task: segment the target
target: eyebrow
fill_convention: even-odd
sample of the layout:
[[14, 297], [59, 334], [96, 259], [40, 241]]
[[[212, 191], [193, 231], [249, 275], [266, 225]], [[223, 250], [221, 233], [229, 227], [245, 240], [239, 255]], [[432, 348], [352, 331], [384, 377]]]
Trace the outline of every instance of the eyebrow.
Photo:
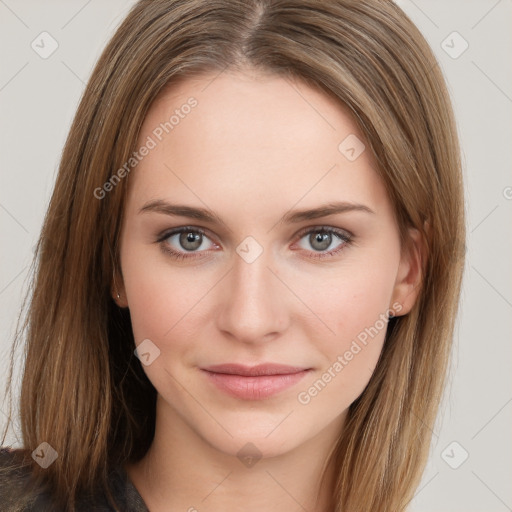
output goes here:
[[[355, 211], [366, 212], [364, 213], [375, 214], [375, 212], [367, 206], [362, 204], [346, 202], [331, 202], [313, 209], [299, 210], [291, 210], [285, 214], [279, 223], [298, 223], [303, 221], [316, 219], [332, 215]], [[195, 219], [199, 221], [224, 224], [221, 218], [209, 209], [169, 203], [163, 200], [159, 199], [147, 202], [140, 210], [139, 213], [154, 212], [174, 216], [181, 216]]]

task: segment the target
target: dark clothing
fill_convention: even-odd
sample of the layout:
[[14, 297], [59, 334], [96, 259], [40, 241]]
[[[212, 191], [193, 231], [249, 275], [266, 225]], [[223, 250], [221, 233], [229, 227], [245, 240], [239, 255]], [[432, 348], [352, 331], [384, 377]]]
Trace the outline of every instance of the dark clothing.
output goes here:
[[[31, 479], [31, 473], [29, 469], [19, 464], [18, 451], [7, 448], [0, 448], [0, 512], [68, 512], [64, 510], [57, 511], [51, 504], [51, 498], [47, 490], [36, 489], [30, 485]], [[110, 473], [109, 483], [113, 497], [121, 512], [149, 512], [142, 498], [132, 483], [122, 467], [118, 467]], [[109, 504], [102, 490], [93, 496], [78, 498], [76, 508], [76, 512], [114, 512], [114, 508]]]

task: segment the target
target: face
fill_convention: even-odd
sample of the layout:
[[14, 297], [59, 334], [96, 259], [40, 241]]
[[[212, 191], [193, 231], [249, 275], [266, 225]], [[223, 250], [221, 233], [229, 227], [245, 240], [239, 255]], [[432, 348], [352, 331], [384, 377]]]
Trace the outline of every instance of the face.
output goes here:
[[391, 203], [379, 177], [367, 143], [346, 108], [328, 96], [301, 83], [252, 73], [227, 72], [187, 80], [174, 85], [154, 102], [141, 129], [138, 162], [131, 174], [121, 236], [120, 306], [129, 308], [136, 343], [146, 374], [158, 392], [157, 418], [166, 418], [175, 431], [187, 432], [225, 454], [235, 454], [247, 443], [253, 443], [263, 456], [279, 455], [328, 432], [339, 434], [349, 406], [366, 387], [383, 347], [390, 309], [397, 316], [408, 313], [415, 299], [415, 254], [402, 249]]

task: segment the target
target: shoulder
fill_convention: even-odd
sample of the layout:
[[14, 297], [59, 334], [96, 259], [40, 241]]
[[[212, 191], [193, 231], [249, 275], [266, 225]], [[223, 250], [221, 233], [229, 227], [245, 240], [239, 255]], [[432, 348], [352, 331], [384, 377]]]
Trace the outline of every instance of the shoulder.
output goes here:
[[[31, 453], [27, 450], [0, 447], [0, 503], [2, 512], [57, 512], [52, 504], [51, 494], [46, 488], [36, 485], [32, 473]], [[119, 467], [110, 472], [109, 484], [113, 497], [124, 512], [149, 512], [138, 492], [129, 479], [123, 468]], [[103, 492], [99, 491], [77, 499], [76, 512], [113, 512], [114, 508], [110, 506]]]

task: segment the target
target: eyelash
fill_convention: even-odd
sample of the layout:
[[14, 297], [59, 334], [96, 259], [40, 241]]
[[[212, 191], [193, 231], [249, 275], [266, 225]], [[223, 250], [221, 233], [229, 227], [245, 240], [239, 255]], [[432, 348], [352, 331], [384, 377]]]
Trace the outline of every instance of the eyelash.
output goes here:
[[[328, 252], [313, 252], [312, 259], [321, 259], [335, 256], [341, 252], [345, 247], [351, 245], [353, 235], [345, 231], [327, 226], [313, 226], [305, 229], [298, 233], [299, 240], [312, 233], [321, 233], [332, 234], [339, 238], [344, 243], [335, 249]], [[202, 235], [209, 238], [206, 232], [201, 228], [190, 226], [185, 226], [163, 233], [156, 241], [160, 246], [163, 252], [176, 260], [193, 259], [201, 256], [201, 253], [209, 251], [194, 251], [187, 253], [180, 252], [170, 248], [166, 242], [171, 236], [185, 232], [190, 232]]]

